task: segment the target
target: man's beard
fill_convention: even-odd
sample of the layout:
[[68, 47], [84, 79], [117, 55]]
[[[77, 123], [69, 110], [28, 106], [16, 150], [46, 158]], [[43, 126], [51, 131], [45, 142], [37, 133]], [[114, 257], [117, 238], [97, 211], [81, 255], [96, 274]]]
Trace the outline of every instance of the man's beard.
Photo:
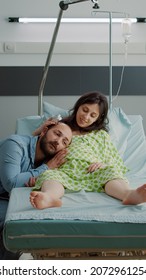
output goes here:
[[48, 141], [46, 140], [46, 136], [44, 135], [40, 140], [40, 148], [46, 158], [49, 158], [47, 157], [52, 158], [57, 152], [57, 147], [58, 143], [55, 141]]

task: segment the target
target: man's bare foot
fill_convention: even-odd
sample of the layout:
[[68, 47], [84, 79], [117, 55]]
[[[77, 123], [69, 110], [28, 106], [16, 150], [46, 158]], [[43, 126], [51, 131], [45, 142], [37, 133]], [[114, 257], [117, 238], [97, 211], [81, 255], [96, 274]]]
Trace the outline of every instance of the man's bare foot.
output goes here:
[[61, 207], [62, 203], [60, 199], [55, 199], [57, 200], [50, 198], [50, 197], [46, 192], [36, 191], [32, 191], [30, 194], [30, 201], [33, 207], [38, 209], [42, 209], [56, 207]]
[[123, 204], [126, 205], [136, 205], [141, 203], [146, 202], [146, 184], [143, 185], [134, 190], [130, 190], [128, 195], [127, 196], [123, 201]]

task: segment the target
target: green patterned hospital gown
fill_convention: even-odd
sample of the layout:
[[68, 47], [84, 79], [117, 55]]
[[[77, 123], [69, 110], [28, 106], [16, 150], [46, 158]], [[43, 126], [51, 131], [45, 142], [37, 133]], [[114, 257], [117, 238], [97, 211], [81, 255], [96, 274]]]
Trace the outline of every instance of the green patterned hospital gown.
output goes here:
[[[67, 156], [67, 162], [59, 168], [51, 170], [48, 170], [41, 174], [37, 179], [35, 187], [32, 189], [40, 190], [43, 180], [54, 180], [58, 181], [64, 185], [65, 189], [73, 191], [79, 191], [83, 189], [86, 191], [95, 191], [99, 192], [104, 191], [104, 187], [107, 182], [113, 179], [121, 178], [127, 181], [127, 180], [123, 175], [128, 171], [122, 160], [117, 150], [114, 146], [110, 139], [108, 133], [103, 130], [91, 132], [85, 135], [73, 136], [72, 142], [68, 148], [69, 152]], [[106, 168], [101, 168], [91, 173], [87, 173], [87, 170], [90, 165], [96, 162], [101, 162], [106, 164]]]

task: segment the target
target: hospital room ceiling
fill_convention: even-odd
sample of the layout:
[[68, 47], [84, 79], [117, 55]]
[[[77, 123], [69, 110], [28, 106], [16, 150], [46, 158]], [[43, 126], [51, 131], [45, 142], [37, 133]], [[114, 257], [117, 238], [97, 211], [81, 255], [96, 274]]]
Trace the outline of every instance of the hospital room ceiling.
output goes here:
[[[0, 14], [1, 18], [6, 19], [9, 17], [48, 17], [57, 17], [59, 10], [59, 6], [60, 0], [27, 0], [23, 1], [17, 0], [10, 1], [12, 0], [0, 0], [1, 5]], [[115, 17], [123, 17], [122, 13], [127, 13], [131, 17], [137, 17], [146, 18], [146, 0], [139, 0], [141, 1], [133, 0], [99, 0], [98, 3], [100, 7], [98, 11], [114, 12], [113, 15]], [[68, 9], [63, 13], [63, 17], [69, 17], [74, 18], [79, 17], [83, 18], [87, 17], [94, 17], [92, 12], [96, 10], [92, 8], [94, 4], [93, 4], [91, 0], [87, 1], [70, 5]], [[98, 17], [107, 17], [107, 13], [98, 13]], [[117, 11], [120, 14], [116, 14]]]

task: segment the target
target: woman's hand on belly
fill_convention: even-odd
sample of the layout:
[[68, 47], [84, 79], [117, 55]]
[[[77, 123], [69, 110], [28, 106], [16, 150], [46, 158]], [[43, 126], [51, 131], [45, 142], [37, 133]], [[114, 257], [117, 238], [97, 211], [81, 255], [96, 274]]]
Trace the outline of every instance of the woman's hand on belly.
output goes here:
[[107, 165], [101, 162], [95, 162], [97, 163], [93, 163], [88, 167], [87, 172], [90, 173], [91, 173], [97, 170], [98, 169], [107, 167], [105, 166]]

